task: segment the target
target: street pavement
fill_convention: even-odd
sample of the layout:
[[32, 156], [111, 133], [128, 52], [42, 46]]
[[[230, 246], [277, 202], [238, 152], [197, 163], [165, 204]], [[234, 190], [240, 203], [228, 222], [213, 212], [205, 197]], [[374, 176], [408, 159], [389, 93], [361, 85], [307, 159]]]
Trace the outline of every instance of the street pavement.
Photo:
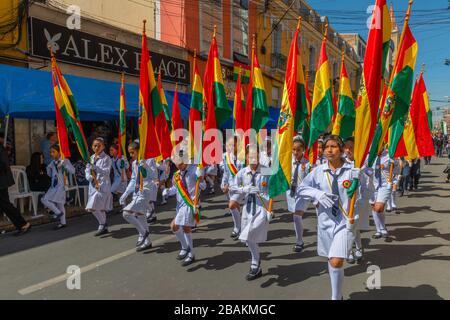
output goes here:
[[[120, 213], [108, 216], [111, 234], [99, 238], [93, 237], [97, 226], [94, 217], [87, 215], [70, 219], [67, 228], [54, 232], [52, 224], [35, 227], [27, 235], [17, 238], [8, 233], [0, 236], [0, 299], [265, 299], [330, 299], [331, 293], [326, 260], [316, 255], [316, 217], [311, 207], [304, 217], [305, 234], [305, 251], [296, 254], [292, 250], [295, 239], [292, 216], [286, 212], [284, 197], [277, 198], [274, 204], [276, 218], [271, 222], [267, 242], [261, 246], [263, 277], [249, 283], [244, 278], [249, 269], [250, 254], [245, 245], [230, 238], [232, 219], [226, 216], [226, 197], [222, 195], [205, 196], [202, 223], [193, 235], [197, 262], [184, 268], [176, 259], [180, 246], [168, 227], [174, 215], [175, 202], [173, 197], [166, 206], [158, 207], [158, 221], [150, 227], [153, 248], [143, 253], [135, 253], [136, 230], [124, 221]], [[365, 256], [361, 264], [345, 264], [344, 299], [450, 299], [450, 184], [444, 183], [443, 169], [449, 160], [434, 158], [431, 165], [422, 166], [422, 176], [419, 190], [407, 194], [398, 200], [400, 214], [387, 213], [386, 221], [392, 239], [371, 240], [372, 231], [362, 233]], [[80, 289], [67, 289], [67, 268], [73, 265], [81, 268]], [[367, 289], [367, 280], [372, 274], [367, 269], [380, 267], [380, 289]]]

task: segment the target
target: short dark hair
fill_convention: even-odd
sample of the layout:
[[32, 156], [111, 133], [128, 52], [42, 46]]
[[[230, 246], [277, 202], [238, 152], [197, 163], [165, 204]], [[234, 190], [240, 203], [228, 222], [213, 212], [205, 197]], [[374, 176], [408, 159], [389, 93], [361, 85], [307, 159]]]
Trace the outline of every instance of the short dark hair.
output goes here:
[[345, 143], [350, 142], [354, 143], [355, 141], [354, 137], [349, 137], [345, 139], [344, 142]]
[[58, 143], [55, 144], [54, 143], [51, 147], [50, 145], [50, 149], [54, 149], [55, 151], [60, 152], [60, 147]]
[[130, 143], [128, 147], [134, 150], [138, 151], [140, 147], [139, 143], [135, 141], [134, 141]]

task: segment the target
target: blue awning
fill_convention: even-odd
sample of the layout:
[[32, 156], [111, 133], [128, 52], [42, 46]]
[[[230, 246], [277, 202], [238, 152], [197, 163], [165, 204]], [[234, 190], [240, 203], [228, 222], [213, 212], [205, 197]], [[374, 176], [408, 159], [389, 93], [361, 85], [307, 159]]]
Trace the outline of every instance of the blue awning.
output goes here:
[[[51, 72], [16, 67], [5, 65], [0, 65], [0, 114], [3, 118], [7, 114], [14, 118], [50, 120], [55, 119]], [[117, 120], [119, 113], [119, 101], [120, 83], [76, 76], [66, 75], [65, 77], [76, 99], [82, 121], [98, 121]], [[126, 84], [127, 116], [132, 117], [138, 117], [138, 105], [139, 89], [137, 85], [131, 84]], [[178, 93], [182, 119], [187, 121], [189, 117], [190, 94]], [[279, 112], [279, 108], [270, 108], [270, 119], [267, 125], [268, 130], [276, 127]], [[174, 92], [167, 90], [166, 95], [169, 106], [172, 106]], [[232, 123], [231, 119], [226, 123], [225, 128], [231, 128]], [[232, 100], [229, 106], [233, 106]]]

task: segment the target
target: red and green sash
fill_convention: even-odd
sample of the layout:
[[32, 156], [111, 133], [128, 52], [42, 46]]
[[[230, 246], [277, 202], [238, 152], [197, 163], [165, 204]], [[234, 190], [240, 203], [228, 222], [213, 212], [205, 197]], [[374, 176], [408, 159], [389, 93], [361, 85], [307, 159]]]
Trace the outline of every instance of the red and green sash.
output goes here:
[[194, 201], [191, 198], [188, 191], [187, 186], [184, 185], [182, 180], [180, 171], [177, 171], [174, 175], [174, 179], [175, 185], [178, 191], [178, 192], [185, 203], [191, 210], [197, 222], [201, 221], [200, 220], [200, 210], [196, 209]]
[[225, 156], [226, 163], [229, 170], [233, 177], [235, 177], [238, 172], [238, 170], [234, 163], [231, 159], [228, 153]]

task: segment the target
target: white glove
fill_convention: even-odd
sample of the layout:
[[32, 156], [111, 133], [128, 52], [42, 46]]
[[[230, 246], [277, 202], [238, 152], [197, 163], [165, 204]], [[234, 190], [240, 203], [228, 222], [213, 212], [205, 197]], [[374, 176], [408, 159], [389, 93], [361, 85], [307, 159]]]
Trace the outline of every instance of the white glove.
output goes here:
[[335, 202], [338, 198], [337, 196], [329, 193], [323, 193], [317, 200], [325, 209], [329, 209], [332, 208]]
[[124, 205], [126, 204], [126, 200], [128, 197], [128, 195], [129, 194], [125, 193], [120, 197], [119, 202], [119, 204], [123, 206]]
[[197, 166], [196, 173], [197, 178], [199, 178], [203, 176], [204, 176], [204, 170], [198, 167]]
[[267, 218], [268, 222], [271, 222], [273, 218], [273, 212], [268, 212], [267, 214]]
[[169, 189], [164, 189], [162, 193], [162, 195], [163, 197], [167, 197], [169, 192]]
[[354, 217], [353, 220], [353, 224], [350, 223], [350, 220], [347, 219], [346, 223], [346, 227], [348, 231], [354, 232], [356, 229], [357, 224], [358, 226], [358, 217]]
[[360, 179], [361, 169], [359, 168], [352, 168], [351, 171], [351, 175], [352, 179], [357, 178], [358, 180]]

